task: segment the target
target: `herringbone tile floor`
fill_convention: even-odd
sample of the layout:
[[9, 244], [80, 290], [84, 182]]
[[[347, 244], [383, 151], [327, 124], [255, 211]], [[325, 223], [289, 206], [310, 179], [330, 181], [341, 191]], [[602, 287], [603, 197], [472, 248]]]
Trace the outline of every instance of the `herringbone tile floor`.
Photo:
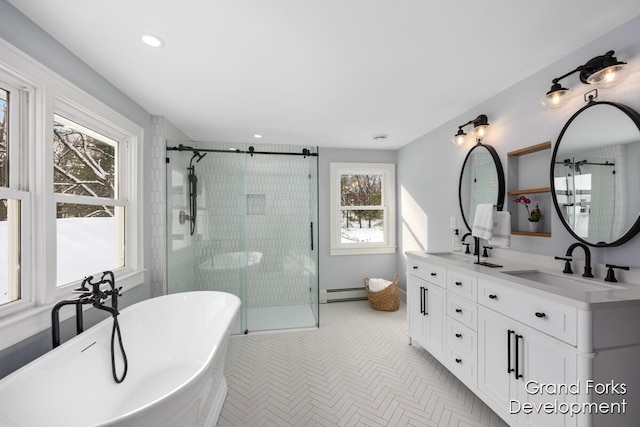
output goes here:
[[240, 336], [231, 337], [226, 365], [226, 373], [229, 389], [218, 423], [219, 427], [256, 426], [342, 426], [346, 427], [367, 426], [507, 426], [504, 422], [427, 352], [418, 345], [409, 346], [406, 331], [406, 313], [404, 303], [397, 312], [381, 312], [372, 310], [367, 301], [321, 304], [320, 330]]

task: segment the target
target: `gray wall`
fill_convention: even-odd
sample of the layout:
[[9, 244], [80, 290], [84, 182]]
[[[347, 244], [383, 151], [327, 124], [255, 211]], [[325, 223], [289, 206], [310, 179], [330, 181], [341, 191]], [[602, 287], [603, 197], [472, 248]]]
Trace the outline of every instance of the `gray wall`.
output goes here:
[[[494, 146], [500, 156], [504, 169], [508, 168], [506, 152], [549, 140], [554, 144], [564, 124], [584, 103], [581, 95], [592, 88], [578, 82], [577, 77], [562, 80], [576, 89], [577, 95], [570, 104], [559, 110], [545, 111], [538, 106], [538, 101], [549, 89], [552, 79], [584, 63], [591, 58], [613, 49], [619, 59], [638, 67], [640, 60], [640, 18], [637, 18], [606, 35], [589, 43], [562, 59], [461, 115], [399, 150], [398, 155], [398, 184], [401, 202], [398, 224], [401, 233], [400, 250], [398, 254], [398, 269], [403, 272], [406, 267], [404, 252], [411, 250], [438, 251], [451, 249], [451, 232], [448, 221], [451, 216], [457, 217], [458, 224], [462, 225], [457, 196], [459, 173], [466, 154], [473, 144], [457, 147], [449, 142], [458, 126], [482, 113], [487, 115], [490, 123], [488, 137], [482, 142]], [[511, 249], [538, 254], [562, 255], [570, 244], [575, 241], [563, 227], [553, 207], [550, 203], [545, 209], [545, 220], [552, 233], [552, 238], [513, 236]], [[594, 264], [607, 262], [640, 268], [640, 235], [620, 247], [591, 248]], [[598, 100], [621, 102], [640, 111], [640, 73], [636, 72], [618, 88], [601, 90]], [[524, 179], [536, 183], [541, 175], [548, 181], [550, 163], [543, 162]], [[524, 188], [538, 186], [519, 184]], [[581, 258], [583, 253], [577, 253], [576, 257]], [[505, 203], [511, 198], [506, 196]]]
[[[143, 155], [143, 171], [139, 171], [144, 178], [142, 193], [145, 195], [144, 212], [150, 212], [151, 174], [145, 173], [150, 167], [150, 156], [151, 126], [151, 115], [80, 60], [69, 51], [4, 0], [0, 0], [0, 37], [59, 74], [116, 111], [144, 128]], [[51, 348], [50, 331], [47, 330], [0, 352], [0, 378], [21, 366], [40, 356]], [[120, 308], [150, 297], [150, 274], [148, 270], [145, 274], [145, 283], [128, 292], [122, 297]], [[144, 264], [149, 267], [151, 256], [151, 221], [144, 221]], [[85, 327], [91, 326], [103, 318], [102, 314], [91, 310], [86, 314]], [[71, 336], [73, 319], [69, 319], [62, 328], [62, 336], [63, 340]]]
[[330, 215], [329, 166], [331, 162], [377, 163], [396, 163], [396, 150], [362, 150], [331, 148], [319, 148], [318, 168], [319, 186], [318, 192], [319, 202], [319, 285], [320, 289], [333, 289], [355, 287], [362, 287], [364, 277], [379, 277], [391, 279], [396, 271], [396, 254], [356, 255], [332, 256], [329, 251], [330, 243], [329, 221]]

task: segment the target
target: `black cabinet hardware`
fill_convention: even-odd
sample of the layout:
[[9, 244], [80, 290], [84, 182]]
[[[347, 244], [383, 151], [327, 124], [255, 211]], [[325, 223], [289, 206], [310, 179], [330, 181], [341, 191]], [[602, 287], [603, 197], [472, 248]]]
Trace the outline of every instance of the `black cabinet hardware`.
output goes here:
[[429, 314], [427, 310], [428, 304], [428, 299], [427, 301], [428, 293], [428, 289], [424, 287], [421, 287], [421, 295], [422, 309], [421, 313], [424, 315], [428, 315]]
[[414, 265], [412, 268], [415, 270], [416, 270], [420, 267]]
[[423, 314], [424, 314], [425, 310], [424, 305], [425, 301], [424, 300], [424, 287], [421, 286], [420, 289], [420, 313]]
[[433, 272], [429, 274], [434, 277], [437, 276], [437, 273]]
[[462, 313], [462, 309], [460, 308], [458, 308], [454, 310], [456, 311], [454, 312], [458, 313]]
[[457, 286], [462, 286], [462, 282], [456, 281], [455, 284]]
[[490, 293], [489, 298], [493, 300], [497, 299], [497, 295], [493, 294], [491, 294]]
[[516, 379], [523, 378], [523, 376], [519, 371], [519, 346], [518, 341], [524, 337], [521, 335], [517, 335], [516, 333], [515, 338], [516, 338], [515, 345], [515, 377]]
[[462, 359], [458, 358], [456, 358], [455, 361], [456, 363], [460, 364], [462, 363]]
[[516, 333], [512, 330], [508, 330], [507, 333], [507, 360], [508, 364], [507, 368], [507, 373], [509, 374], [515, 370], [511, 368], [511, 335]]
[[535, 316], [539, 318], [543, 318], [547, 316], [546, 315], [544, 312], [537, 312], [536, 311]]
[[461, 338], [462, 336], [462, 334], [461, 333], [457, 333], [454, 335], [458, 338]]

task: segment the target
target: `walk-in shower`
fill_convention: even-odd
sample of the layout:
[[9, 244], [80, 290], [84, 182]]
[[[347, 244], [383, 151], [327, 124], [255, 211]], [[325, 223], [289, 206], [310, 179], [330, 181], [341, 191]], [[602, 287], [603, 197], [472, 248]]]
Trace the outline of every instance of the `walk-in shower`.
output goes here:
[[237, 334], [258, 331], [315, 327], [319, 325], [318, 307], [317, 194], [317, 148], [288, 145], [232, 145], [217, 143], [169, 141], [167, 145], [167, 284], [169, 293], [197, 290], [215, 290], [233, 293], [242, 300], [239, 322], [232, 332]]

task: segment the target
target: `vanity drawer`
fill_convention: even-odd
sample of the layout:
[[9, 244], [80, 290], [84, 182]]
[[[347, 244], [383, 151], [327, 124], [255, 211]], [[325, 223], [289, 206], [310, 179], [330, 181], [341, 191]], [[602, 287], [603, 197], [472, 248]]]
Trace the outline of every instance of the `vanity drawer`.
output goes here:
[[408, 262], [408, 269], [407, 273], [415, 276], [444, 288], [445, 287], [446, 271], [445, 267], [427, 262], [426, 261], [409, 259]]
[[469, 299], [474, 302], [477, 301], [477, 277], [452, 269], [447, 269], [447, 290]]
[[462, 379], [466, 378], [468, 380], [473, 384], [477, 384], [477, 358], [460, 353], [453, 349], [448, 349], [447, 354], [449, 365], [452, 371]]
[[447, 348], [470, 358], [474, 361], [477, 356], [477, 333], [454, 319], [447, 317], [446, 324]]
[[448, 292], [447, 297], [447, 315], [475, 331], [477, 330], [477, 305], [463, 298]]
[[512, 289], [502, 284], [495, 284], [481, 278], [478, 282], [478, 302], [482, 305], [568, 343], [576, 346], [577, 338], [577, 308], [552, 302], [548, 299], [541, 298], [531, 294]]

